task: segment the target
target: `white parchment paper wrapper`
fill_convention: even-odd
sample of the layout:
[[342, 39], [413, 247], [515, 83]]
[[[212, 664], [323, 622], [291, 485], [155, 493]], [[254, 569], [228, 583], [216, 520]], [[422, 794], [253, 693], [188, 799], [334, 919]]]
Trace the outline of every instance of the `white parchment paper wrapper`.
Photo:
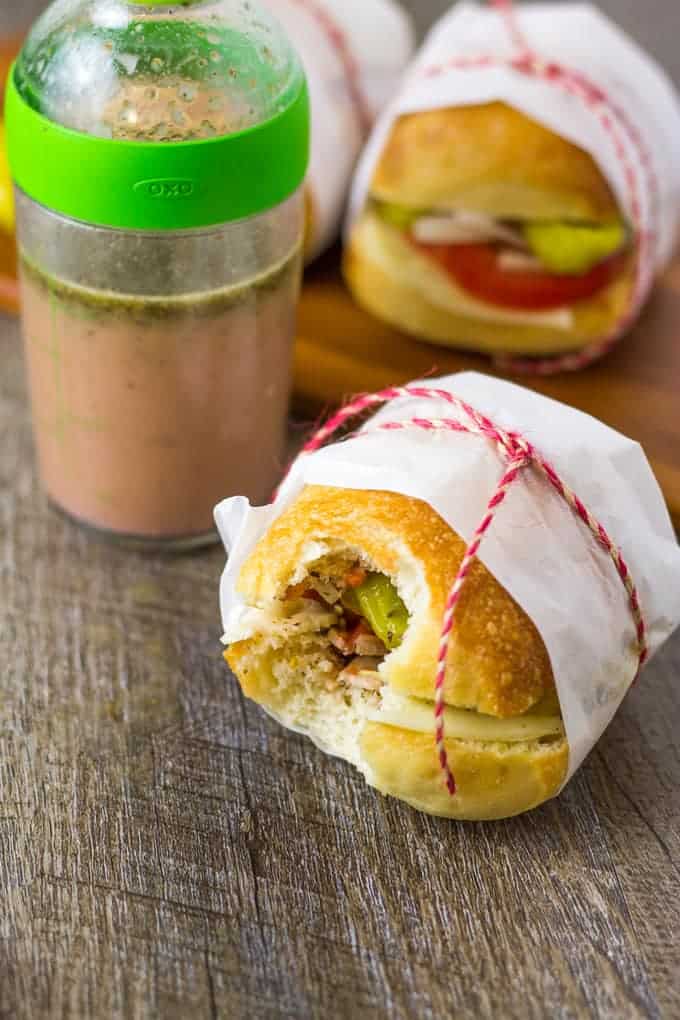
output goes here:
[[[367, 132], [377, 115], [394, 96], [402, 75], [415, 49], [415, 35], [409, 18], [393, 0], [266, 0], [267, 7], [282, 24], [303, 62], [309, 82], [312, 117], [312, 150], [308, 180], [314, 211], [313, 232], [307, 254], [309, 259], [318, 254], [333, 241], [339, 229], [354, 168], [365, 141]], [[341, 58], [339, 45], [333, 34], [334, 27], [340, 31], [358, 69], [357, 87], [363, 100], [363, 110], [359, 108], [348, 81], [347, 69]]]
[[[569, 778], [612, 719], [636, 672], [635, 632], [625, 590], [611, 559], [545, 478], [526, 468], [504, 500], [482, 544], [479, 557], [534, 621], [547, 647], [554, 672], [570, 748]], [[658, 484], [639, 445], [587, 415], [518, 386], [476, 373], [464, 373], [414, 384], [452, 391], [504, 428], [519, 430], [551, 463], [606, 529], [623, 554], [638, 589], [652, 654], [680, 622], [680, 552]], [[381, 421], [458, 416], [446, 401], [407, 398], [387, 404], [355, 437], [298, 458], [272, 506], [252, 509], [242, 496], [226, 500], [215, 509], [216, 523], [230, 556], [221, 581], [220, 601], [224, 628], [238, 620], [244, 608], [234, 586], [242, 565], [267, 528], [307, 484], [395, 491], [425, 500], [466, 540], [470, 539], [503, 472], [504, 463], [492, 443], [469, 434], [415, 430], [362, 435]]]
[[[453, 69], [436, 78], [423, 75], [424, 70], [459, 58], [490, 54], [508, 60], [517, 54], [505, 22], [497, 11], [471, 3], [459, 3], [434, 26], [404, 79], [400, 93], [380, 117], [359, 164], [351, 193], [349, 226], [363, 208], [374, 169], [398, 115], [437, 108], [503, 101], [591, 153], [632, 222], [630, 191], [626, 185], [623, 166], [609, 136], [586, 104], [556, 85], [509, 68]], [[658, 270], [672, 254], [680, 220], [680, 102], [674, 87], [662, 68], [629, 37], [590, 3], [538, 3], [516, 7], [518, 24], [531, 49], [546, 61], [554, 61], [588, 76], [625, 111], [646, 145], [658, 185], [658, 216], [652, 217], [654, 201], [635, 146], [622, 133], [627, 155], [641, 182], [642, 220], [647, 230], [655, 219], [658, 232], [653, 255]]]

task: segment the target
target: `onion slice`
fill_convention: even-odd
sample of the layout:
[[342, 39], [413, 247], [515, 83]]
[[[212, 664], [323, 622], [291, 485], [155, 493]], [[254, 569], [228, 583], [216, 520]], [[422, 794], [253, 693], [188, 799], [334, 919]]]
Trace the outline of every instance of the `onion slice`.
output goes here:
[[500, 268], [509, 272], [546, 272], [545, 265], [536, 257], [514, 249], [503, 249], [498, 254], [497, 263]]
[[500, 241], [527, 252], [528, 247], [520, 230], [508, 226], [483, 213], [452, 210], [421, 217], [414, 221], [412, 228], [412, 234], [416, 241], [427, 244], [449, 244]]

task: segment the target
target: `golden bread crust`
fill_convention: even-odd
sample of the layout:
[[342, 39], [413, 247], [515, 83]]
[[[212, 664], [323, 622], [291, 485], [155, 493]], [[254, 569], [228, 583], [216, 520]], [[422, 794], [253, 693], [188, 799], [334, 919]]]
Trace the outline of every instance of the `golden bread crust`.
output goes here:
[[588, 220], [603, 223], [620, 215], [614, 194], [591, 155], [503, 102], [492, 103], [439, 109], [403, 115], [396, 122], [372, 177], [371, 194], [384, 200], [414, 207], [450, 206], [483, 212], [498, 218]]
[[366, 723], [360, 738], [360, 748], [368, 782], [384, 793], [398, 798], [427, 813], [464, 820], [498, 819], [512, 816], [531, 809], [557, 794], [565, 778], [568, 764], [568, 745], [565, 738], [544, 744], [536, 742], [504, 745], [445, 739], [448, 761], [457, 782], [457, 794], [451, 798], [444, 783], [435, 748], [433, 735], [414, 732], [377, 723]]
[[[368, 212], [355, 224], [344, 255], [343, 270], [346, 281], [356, 301], [370, 313], [402, 330], [439, 344], [490, 353], [501, 352], [530, 355], [545, 355], [577, 350], [607, 335], [625, 313], [634, 283], [634, 266], [632, 257], [629, 267], [610, 285], [590, 299], [571, 306], [574, 323], [568, 328], [520, 323], [508, 323], [458, 314], [452, 308], [432, 303], [423, 295], [422, 278], [439, 276], [449, 287], [453, 300], [455, 293], [445, 271], [403, 239], [399, 231], [381, 221], [375, 214]], [[407, 263], [410, 271], [403, 273]]]
[[[405, 559], [422, 574], [423, 586], [428, 594], [424, 608], [413, 619], [402, 647], [389, 658], [387, 680], [395, 691], [431, 701], [436, 670], [436, 656], [446, 599], [464, 552], [464, 542], [427, 503], [398, 493], [308, 486], [270, 528], [242, 568], [237, 587], [249, 604], [261, 606], [284, 593], [303, 559], [305, 547], [320, 540], [335, 541], [365, 554], [376, 569], [398, 580]], [[465, 583], [456, 612], [456, 623], [450, 645], [444, 694], [446, 703], [500, 717], [522, 714], [555, 688], [546, 648], [532, 621], [480, 561], [475, 562]], [[230, 663], [237, 671], [241, 643], [232, 647]], [[260, 690], [252, 696], [261, 701]]]
[[242, 690], [246, 696], [272, 710], [278, 710], [278, 699], [273, 683], [272, 673], [268, 663], [263, 663], [260, 656], [254, 656], [256, 642], [252, 639], [232, 643], [224, 653], [224, 659], [237, 677]]

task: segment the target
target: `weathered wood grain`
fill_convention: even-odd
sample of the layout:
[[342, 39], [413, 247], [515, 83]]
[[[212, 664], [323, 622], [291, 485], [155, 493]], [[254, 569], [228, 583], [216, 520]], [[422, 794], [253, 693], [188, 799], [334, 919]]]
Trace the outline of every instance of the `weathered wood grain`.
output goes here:
[[274, 1018], [519, 1018], [670, 1018], [680, 1016], [680, 750], [680, 639], [671, 642], [648, 670], [592, 757], [560, 799], [524, 818], [497, 824], [461, 825], [430, 819], [368, 790], [348, 766], [324, 757], [304, 740], [283, 731], [242, 698], [220, 660], [216, 589], [222, 553], [164, 559], [102, 546], [46, 508], [36, 486], [16, 324], [6, 320], [0, 328], [0, 1012], [3, 1020]]

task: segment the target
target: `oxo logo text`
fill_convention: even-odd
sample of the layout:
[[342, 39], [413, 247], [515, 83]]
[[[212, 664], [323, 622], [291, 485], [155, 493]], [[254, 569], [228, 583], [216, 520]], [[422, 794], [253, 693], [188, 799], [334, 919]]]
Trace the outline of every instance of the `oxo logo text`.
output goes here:
[[192, 195], [196, 189], [193, 181], [189, 179], [152, 179], [138, 182], [133, 189], [150, 198], [170, 200], [186, 198]]

